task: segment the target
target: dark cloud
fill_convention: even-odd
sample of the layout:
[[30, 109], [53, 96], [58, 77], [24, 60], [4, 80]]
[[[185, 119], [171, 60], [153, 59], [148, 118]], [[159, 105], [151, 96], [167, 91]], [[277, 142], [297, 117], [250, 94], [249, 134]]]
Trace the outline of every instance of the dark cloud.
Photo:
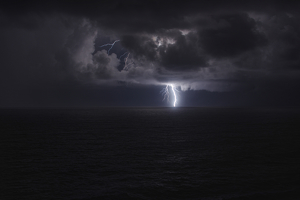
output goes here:
[[[292, 87], [300, 80], [299, 70], [300, 66], [300, 16], [298, 12], [299, 2], [267, 1], [212, 1], [206, 2], [186, 1], [182, 2], [168, 1], [113, 1], [51, 1], [47, 2], [37, 1], [25, 1], [21, 2], [9, 1], [0, 3], [0, 65], [0, 90], [5, 94], [7, 102], [19, 95], [27, 96], [29, 100], [42, 94], [50, 98], [51, 94], [59, 96], [70, 91], [70, 96], [75, 97], [74, 92], [78, 90], [83, 95], [84, 85], [95, 85], [99, 86], [131, 84], [162, 85], [171, 82], [183, 90], [236, 91], [251, 91], [255, 88], [277, 88], [281, 81]], [[115, 40], [121, 40], [113, 46], [100, 47], [104, 44], [112, 44]], [[49, 91], [49, 95], [45, 94], [42, 90]], [[288, 94], [293, 94], [290, 89]]]
[[182, 35], [181, 35], [175, 38], [174, 39], [174, 43], [172, 44], [162, 45], [159, 49], [159, 53], [161, 60], [162, 65], [167, 69], [174, 70], [188, 71], [193, 69], [197, 69], [201, 67], [206, 66], [206, 61], [205, 56], [199, 47], [196, 42], [198, 37], [194, 34], [188, 34], [184, 36]]
[[230, 57], [238, 55], [243, 53], [247, 51], [255, 49], [257, 47], [262, 46], [267, 44], [267, 40], [264, 34], [259, 32], [256, 27], [256, 22], [252, 19], [246, 14], [229, 14], [231, 15], [226, 15], [212, 16], [213, 20], [216, 20], [216, 23], [220, 24], [219, 27], [216, 27], [200, 31], [199, 35], [200, 41], [200, 46], [203, 46], [203, 48], [209, 55], [219, 57]]
[[279, 15], [275, 15], [269, 20], [270, 26], [265, 30], [269, 33], [269, 37], [273, 39], [273, 43], [271, 44], [274, 62], [274, 65], [278, 68], [283, 68], [281, 67], [288, 68], [299, 69], [300, 65], [299, 55], [300, 45], [300, 28], [297, 23], [300, 21], [300, 15], [295, 15], [281, 14]]
[[163, 37], [157, 36], [159, 37], [152, 38], [148, 36], [138, 36], [136, 35], [132, 36], [126, 35], [122, 37], [122, 45], [131, 53], [138, 59], [145, 60], [158, 63], [168, 70], [181, 71], [187, 71], [201, 67], [205, 66], [205, 59], [203, 54], [195, 41], [197, 41], [197, 36], [191, 33], [184, 36], [177, 31], [177, 34], [173, 34], [167, 33], [165, 39], [163, 34]]
[[157, 59], [156, 56], [156, 52], [157, 46], [153, 40], [149, 37], [145, 36], [131, 35], [125, 35], [121, 37], [121, 42], [124, 47], [135, 56], [139, 58], [144, 58], [148, 60], [153, 61]]

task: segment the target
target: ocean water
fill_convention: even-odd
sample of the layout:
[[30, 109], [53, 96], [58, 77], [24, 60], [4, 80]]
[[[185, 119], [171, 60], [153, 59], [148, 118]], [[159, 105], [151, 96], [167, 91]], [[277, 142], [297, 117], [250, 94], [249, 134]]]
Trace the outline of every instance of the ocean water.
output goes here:
[[267, 199], [300, 199], [300, 176], [300, 109], [290, 108], [273, 109], [255, 108], [93, 108], [87, 109], [79, 108], [77, 109], [0, 109], [1, 187], [0, 199], [72, 199], [76, 200], [117, 199], [198, 199], [208, 200]]

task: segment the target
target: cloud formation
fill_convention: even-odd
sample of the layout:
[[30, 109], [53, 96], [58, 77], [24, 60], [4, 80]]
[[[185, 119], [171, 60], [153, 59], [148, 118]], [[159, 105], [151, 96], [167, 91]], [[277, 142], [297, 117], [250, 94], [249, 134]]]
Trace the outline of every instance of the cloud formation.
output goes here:
[[[0, 15], [1, 39], [1, 90], [10, 90], [28, 87], [32, 88], [45, 87], [68, 87], [85, 84], [108, 85], [129, 84], [134, 83], [143, 84], [162, 85], [170, 82], [178, 86], [183, 90], [198, 90], [221, 91], [238, 90], [242, 88], [252, 88], [267, 81], [284, 80], [288, 79], [294, 81], [299, 79], [300, 57], [300, 16], [297, 11], [299, 3], [284, 3], [279, 1], [275, 3], [255, 1], [232, 2], [215, 1], [203, 3], [188, 1], [179, 4], [172, 1], [88, 1], [84, 4], [79, 1], [70, 2], [52, 1], [48, 4], [37, 1], [16, 4], [12, 2], [1, 3]], [[120, 40], [108, 53], [110, 46], [101, 48], [101, 45], [114, 42]]]

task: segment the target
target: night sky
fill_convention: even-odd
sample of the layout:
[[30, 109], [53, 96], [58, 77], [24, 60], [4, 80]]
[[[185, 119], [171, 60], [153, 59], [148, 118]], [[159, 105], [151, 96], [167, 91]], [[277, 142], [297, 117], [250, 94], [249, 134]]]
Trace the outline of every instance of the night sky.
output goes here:
[[173, 84], [177, 89], [178, 106], [300, 106], [300, 7], [298, 1], [179, 1], [143, 1], [133, 0], [123, 1], [113, 0], [99, 1], [8, 1], [0, 4], [0, 107], [105, 106], [171, 106], [174, 98], [171, 93], [169, 103], [160, 92], [169, 84]]

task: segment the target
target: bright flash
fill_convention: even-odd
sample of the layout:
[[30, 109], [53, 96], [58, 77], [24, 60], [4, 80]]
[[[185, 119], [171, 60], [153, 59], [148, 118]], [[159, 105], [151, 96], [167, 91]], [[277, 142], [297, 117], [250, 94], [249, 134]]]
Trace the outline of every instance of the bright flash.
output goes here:
[[177, 99], [176, 96], [176, 94], [174, 88], [174, 87], [171, 83], [170, 87], [171, 85], [174, 96], [174, 104], [173, 104], [175, 108]]
[[171, 86], [173, 93], [174, 97], [174, 101], [173, 106], [176, 107], [177, 98], [176, 94], [176, 90], [177, 91], [175, 86], [172, 84], [168, 84], [161, 92], [164, 97], [163, 100], [167, 99], [168, 102], [170, 98], [169, 86], [170, 88]]

